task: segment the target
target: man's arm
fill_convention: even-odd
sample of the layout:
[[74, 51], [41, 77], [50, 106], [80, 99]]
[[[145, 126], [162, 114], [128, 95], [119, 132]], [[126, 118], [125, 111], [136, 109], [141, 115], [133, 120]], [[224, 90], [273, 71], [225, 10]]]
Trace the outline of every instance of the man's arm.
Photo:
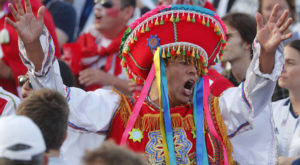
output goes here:
[[37, 20], [32, 13], [29, 0], [25, 0], [26, 13], [25, 14], [19, 1], [15, 1], [15, 4], [18, 11], [15, 10], [11, 4], [9, 5], [16, 22], [9, 19], [5, 20], [15, 28], [19, 36], [19, 44], [20, 56], [23, 62], [29, 70], [29, 77], [34, 89], [38, 89], [38, 87], [54, 89], [63, 94], [67, 100], [70, 108], [69, 123], [74, 127], [90, 132], [106, 131], [108, 128], [115, 111], [118, 108], [120, 97], [117, 93], [109, 90], [100, 90], [93, 92], [86, 92], [78, 88], [72, 88], [66, 87], [63, 83], [60, 75], [58, 62], [54, 57], [54, 44], [52, 39], [46, 28], [44, 28], [43, 19], [44, 7], [40, 8], [38, 13]]
[[256, 117], [259, 113], [265, 109], [266, 105], [270, 103], [272, 94], [275, 87], [277, 78], [280, 76], [283, 64], [283, 48], [280, 42], [292, 36], [290, 33], [284, 35], [284, 33], [288, 28], [291, 23], [291, 19], [288, 16], [288, 11], [285, 11], [281, 16], [279, 20], [275, 20], [275, 16], [278, 11], [278, 4], [273, 9], [273, 10], [269, 20], [263, 26], [261, 15], [257, 14], [257, 36], [254, 42], [254, 56], [247, 72], [246, 79], [238, 88], [231, 88], [225, 91], [219, 99], [221, 112], [227, 127], [229, 136], [233, 137], [241, 130], [247, 129], [247, 126], [251, 126], [254, 117]]

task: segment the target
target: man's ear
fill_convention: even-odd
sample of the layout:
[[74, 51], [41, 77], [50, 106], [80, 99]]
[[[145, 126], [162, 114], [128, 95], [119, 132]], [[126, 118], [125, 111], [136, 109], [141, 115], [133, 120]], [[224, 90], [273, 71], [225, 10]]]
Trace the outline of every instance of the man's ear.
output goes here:
[[250, 50], [252, 45], [253, 44], [248, 43], [245, 41], [243, 41], [243, 48], [246, 50]]
[[135, 8], [131, 6], [129, 6], [123, 9], [124, 13], [123, 11], [124, 17], [127, 21], [131, 18], [132, 18], [134, 14]]

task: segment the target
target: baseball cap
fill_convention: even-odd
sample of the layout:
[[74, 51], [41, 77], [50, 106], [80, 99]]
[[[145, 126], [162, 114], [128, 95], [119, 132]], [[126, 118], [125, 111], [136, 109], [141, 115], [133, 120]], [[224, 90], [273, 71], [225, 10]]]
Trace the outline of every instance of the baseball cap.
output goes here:
[[44, 140], [41, 132], [37, 125], [33, 121], [27, 117], [23, 116], [19, 116], [13, 115], [14, 116], [1, 117], [0, 120], [0, 157], [9, 159], [14, 160], [18, 160], [31, 161], [32, 157], [44, 152], [46, 148]]

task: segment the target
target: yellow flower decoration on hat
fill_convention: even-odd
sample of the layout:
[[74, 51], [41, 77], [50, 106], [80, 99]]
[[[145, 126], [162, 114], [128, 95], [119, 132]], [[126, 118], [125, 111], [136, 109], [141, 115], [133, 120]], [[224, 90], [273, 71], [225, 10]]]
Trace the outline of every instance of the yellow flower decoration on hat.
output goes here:
[[129, 139], [132, 139], [133, 141], [134, 142], [138, 142], [136, 141], [140, 142], [141, 142], [141, 141], [143, 138], [143, 132], [139, 129], [137, 129], [133, 128], [131, 132], [128, 133], [130, 134]]

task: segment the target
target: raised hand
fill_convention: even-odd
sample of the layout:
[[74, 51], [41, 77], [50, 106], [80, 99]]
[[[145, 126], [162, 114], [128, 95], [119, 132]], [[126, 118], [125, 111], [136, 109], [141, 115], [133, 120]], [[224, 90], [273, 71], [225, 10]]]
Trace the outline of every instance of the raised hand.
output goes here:
[[15, 22], [10, 19], [6, 16], [6, 21], [17, 31], [18, 35], [25, 45], [28, 44], [32, 43], [39, 40], [39, 37], [42, 33], [44, 25], [44, 16], [45, 8], [44, 6], [40, 7], [38, 11], [37, 18], [33, 15], [31, 6], [30, 1], [31, 0], [25, 0], [25, 13], [20, 1], [21, 0], [14, 0], [14, 3], [16, 7], [16, 10], [12, 4], [9, 4], [9, 7], [12, 14], [15, 20]]
[[287, 39], [291, 37], [293, 33], [287, 31], [292, 22], [292, 18], [288, 18], [288, 11], [284, 11], [280, 18], [281, 19], [276, 20], [276, 16], [278, 12], [279, 6], [280, 5], [276, 4], [273, 9], [271, 15], [265, 25], [264, 26], [263, 19], [261, 15], [262, 14], [257, 13], [256, 17], [257, 23], [257, 39], [261, 46], [260, 57], [259, 55], [260, 65], [260, 72], [268, 74], [272, 73], [274, 67], [275, 61], [275, 56], [276, 50], [282, 41]]
[[25, 0], [25, 13], [20, 1], [21, 0], [13, 0], [17, 10], [16, 10], [12, 4], [9, 4], [9, 7], [13, 16], [15, 20], [15, 22], [10, 19], [6, 17], [6, 21], [17, 31], [19, 38], [23, 41], [27, 56], [33, 63], [35, 67], [35, 71], [39, 71], [42, 67], [43, 57], [44, 59], [44, 54], [39, 38], [43, 31], [44, 23], [44, 16], [45, 8], [44, 6], [40, 7], [38, 11], [37, 18], [33, 15], [30, 0]]
[[281, 19], [276, 20], [276, 16], [278, 13], [279, 6], [280, 5], [276, 4], [273, 9], [271, 15], [265, 25], [264, 26], [263, 19], [260, 13], [257, 13], [256, 17], [257, 23], [257, 38], [262, 47], [262, 51], [267, 54], [275, 54], [277, 48], [281, 42], [282, 41], [287, 39], [291, 37], [293, 33], [285, 33], [288, 29], [292, 22], [292, 18], [288, 18], [288, 10], [284, 11], [280, 18]]

